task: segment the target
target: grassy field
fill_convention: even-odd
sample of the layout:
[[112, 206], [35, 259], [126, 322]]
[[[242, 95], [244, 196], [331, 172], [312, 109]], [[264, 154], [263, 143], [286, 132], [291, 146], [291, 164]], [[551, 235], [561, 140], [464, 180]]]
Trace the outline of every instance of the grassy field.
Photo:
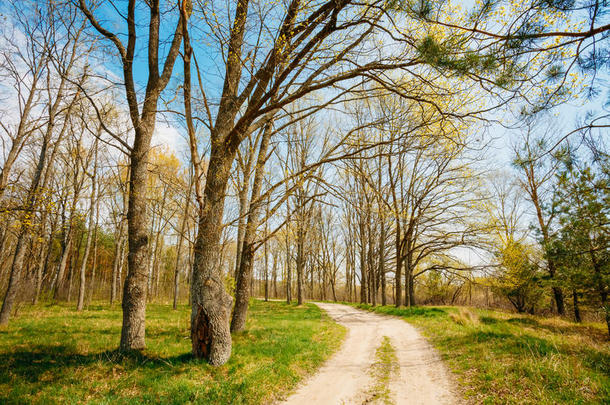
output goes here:
[[420, 329], [441, 354], [450, 368], [455, 372], [466, 398], [474, 403], [504, 404], [510, 403], [554, 404], [558, 403], [575, 404], [610, 404], [610, 346], [602, 324], [588, 324], [580, 325], [559, 319], [548, 319], [484, 310], [449, 307], [420, 307], [398, 309], [389, 306], [372, 308], [368, 305], [355, 305], [361, 308], [402, 317]]
[[175, 312], [168, 306], [150, 304], [147, 311], [147, 349], [139, 355], [122, 356], [113, 350], [118, 346], [121, 321], [120, 307], [93, 306], [81, 313], [76, 313], [72, 306], [40, 306], [24, 308], [8, 328], [0, 329], [0, 403], [86, 403], [109, 404], [134, 403], [222, 403], [245, 404], [266, 403], [286, 395], [303, 376], [314, 371], [341, 343], [345, 330], [330, 320], [320, 309], [310, 304], [300, 307], [279, 302], [252, 301], [247, 330], [234, 336], [232, 357], [225, 366], [214, 368], [190, 356], [189, 322], [190, 316], [189, 308], [182, 306]]

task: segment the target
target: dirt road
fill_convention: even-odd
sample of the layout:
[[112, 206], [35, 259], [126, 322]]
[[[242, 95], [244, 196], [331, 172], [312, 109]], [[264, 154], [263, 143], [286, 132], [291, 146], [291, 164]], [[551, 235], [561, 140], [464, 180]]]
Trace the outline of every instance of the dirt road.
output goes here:
[[[346, 338], [339, 352], [332, 356], [316, 374], [304, 382], [302, 386], [283, 403], [294, 405], [393, 403], [398, 404], [454, 404], [459, 403], [450, 374], [431, 347], [413, 326], [400, 319], [360, 310], [344, 305], [325, 303], [316, 303], [336, 321], [348, 329]], [[379, 367], [380, 361], [376, 352], [381, 345], [384, 337], [388, 337], [395, 354], [393, 362], [394, 370], [388, 379], [379, 381], [379, 377], [372, 371], [374, 367]], [[380, 386], [385, 386], [386, 396], [379, 396]], [[390, 367], [382, 363], [382, 367]]]

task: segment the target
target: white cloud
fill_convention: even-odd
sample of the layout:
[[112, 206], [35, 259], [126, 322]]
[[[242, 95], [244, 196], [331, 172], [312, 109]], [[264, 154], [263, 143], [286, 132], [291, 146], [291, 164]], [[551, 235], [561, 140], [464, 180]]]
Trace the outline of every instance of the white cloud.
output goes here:
[[178, 129], [168, 123], [162, 122], [157, 122], [152, 141], [152, 146], [164, 146], [169, 148], [178, 158], [184, 152], [187, 145], [184, 137]]

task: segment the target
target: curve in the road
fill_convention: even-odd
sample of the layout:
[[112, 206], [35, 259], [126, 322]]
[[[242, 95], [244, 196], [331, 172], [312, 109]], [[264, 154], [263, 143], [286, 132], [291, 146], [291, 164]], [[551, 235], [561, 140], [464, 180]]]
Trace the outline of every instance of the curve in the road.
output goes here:
[[452, 381], [452, 377], [436, 353], [414, 327], [399, 318], [381, 315], [338, 304], [324, 303], [315, 303], [326, 312], [336, 321], [347, 328], [347, 336], [339, 351], [329, 359], [321, 369], [283, 403], [292, 405], [337, 404], [356, 404], [371, 403], [371, 398], [367, 397], [369, 388], [373, 382], [370, 370], [375, 360], [376, 349], [381, 345], [384, 336], [388, 337], [396, 352], [399, 370], [389, 381], [391, 400], [396, 404], [455, 404], [460, 402]]

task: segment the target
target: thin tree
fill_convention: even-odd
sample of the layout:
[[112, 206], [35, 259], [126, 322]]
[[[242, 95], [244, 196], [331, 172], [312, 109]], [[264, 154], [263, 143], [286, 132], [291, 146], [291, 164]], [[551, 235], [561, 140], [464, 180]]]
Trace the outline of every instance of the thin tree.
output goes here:
[[161, 13], [159, 0], [153, 0], [146, 3], [149, 16], [147, 42], [147, 82], [141, 110], [134, 75], [134, 61], [137, 39], [139, 35], [136, 20], [136, 0], [128, 0], [126, 16], [127, 30], [127, 47], [118, 35], [103, 26], [85, 0], [80, 0], [78, 6], [93, 28], [116, 47], [122, 68], [126, 98], [134, 134], [132, 145], [122, 144], [129, 152], [130, 167], [129, 176], [129, 202], [127, 214], [129, 251], [128, 258], [128, 272], [125, 280], [122, 304], [123, 316], [120, 345], [121, 350], [145, 349], [145, 319], [147, 292], [147, 273], [146, 265], [150, 240], [147, 231], [147, 205], [146, 190], [148, 174], [148, 157], [152, 138], [156, 124], [158, 99], [170, 80], [175, 61], [179, 53], [182, 37], [182, 27], [185, 23], [185, 15], [180, 13], [175, 29], [171, 35], [170, 44], [161, 72], [159, 68], [160, 28], [161, 18], [172, 18]]

